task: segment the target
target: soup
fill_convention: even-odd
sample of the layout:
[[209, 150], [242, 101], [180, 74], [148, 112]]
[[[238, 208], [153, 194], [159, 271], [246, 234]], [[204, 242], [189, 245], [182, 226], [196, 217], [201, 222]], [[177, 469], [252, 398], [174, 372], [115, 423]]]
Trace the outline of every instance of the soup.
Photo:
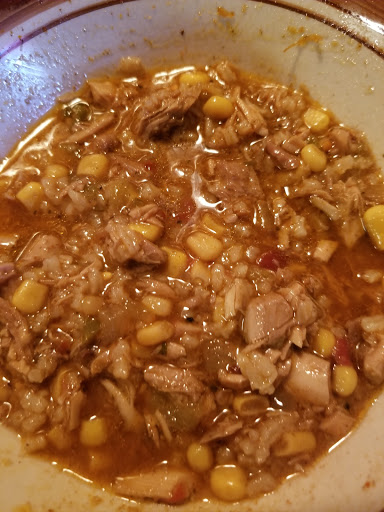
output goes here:
[[146, 71], [138, 59], [125, 58], [114, 75], [88, 80], [81, 90], [65, 94], [25, 141], [5, 161], [1, 177], [0, 296], [0, 420], [21, 434], [25, 449], [56, 461], [126, 497], [174, 504], [206, 498], [235, 501], [271, 492], [285, 476], [302, 471], [353, 428], [366, 404], [384, 380], [383, 252], [384, 232], [384, 183], [363, 135], [345, 126], [305, 94], [241, 71], [227, 61], [203, 68]]

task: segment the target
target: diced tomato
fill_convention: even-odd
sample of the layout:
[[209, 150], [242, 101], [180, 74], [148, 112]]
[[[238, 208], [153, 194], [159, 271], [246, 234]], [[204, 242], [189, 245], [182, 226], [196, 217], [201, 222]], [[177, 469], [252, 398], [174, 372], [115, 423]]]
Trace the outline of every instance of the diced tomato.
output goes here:
[[336, 340], [332, 355], [336, 364], [347, 366], [353, 366], [352, 362], [348, 340], [345, 338], [338, 338]]
[[196, 210], [196, 206], [195, 202], [192, 197], [190, 197], [183, 200], [181, 200], [173, 215], [175, 220], [180, 223], [186, 223], [191, 217], [195, 211]]
[[180, 482], [175, 485], [175, 486], [172, 491], [172, 495], [167, 502], [168, 504], [173, 505], [181, 504], [187, 500], [189, 496], [189, 491], [188, 487], [185, 482]]
[[268, 270], [277, 271], [277, 269], [285, 267], [286, 263], [286, 254], [281, 251], [277, 249], [273, 249], [266, 252], [261, 255], [257, 262], [261, 267]]

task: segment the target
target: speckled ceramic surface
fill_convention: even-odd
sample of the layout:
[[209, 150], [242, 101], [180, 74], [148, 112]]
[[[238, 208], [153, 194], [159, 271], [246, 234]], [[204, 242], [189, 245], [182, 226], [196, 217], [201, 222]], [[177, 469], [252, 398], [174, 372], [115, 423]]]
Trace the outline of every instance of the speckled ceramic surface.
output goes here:
[[[160, 0], [119, 1], [73, 0], [69, 2], [53, 2], [53, 6], [28, 10], [3, 22], [0, 34], [0, 158], [4, 157], [26, 129], [52, 106], [57, 95], [81, 84], [86, 77], [103, 72], [118, 62], [122, 55], [138, 55], [149, 66], [211, 62], [226, 57], [243, 67], [281, 82], [306, 87], [314, 98], [329, 108], [347, 124], [366, 132], [380, 165], [384, 166], [384, 27], [378, 22], [354, 16], [316, 0], [269, 1], [213, 0]], [[206, 503], [187, 505], [177, 510], [186, 511], [208, 511], [298, 512], [302, 511], [321, 512], [380, 512], [384, 507], [384, 396], [380, 395], [369, 409], [358, 428], [345, 440], [304, 475], [289, 479], [275, 492], [256, 501], [226, 506]], [[116, 497], [52, 465], [21, 454], [18, 438], [4, 429], [0, 429], [0, 512], [13, 512], [18, 505], [29, 504], [31, 512], [67, 512], [144, 510], [157, 512], [170, 508], [158, 505], [138, 506]], [[220, 17], [218, 6], [224, 7], [231, 15]]]

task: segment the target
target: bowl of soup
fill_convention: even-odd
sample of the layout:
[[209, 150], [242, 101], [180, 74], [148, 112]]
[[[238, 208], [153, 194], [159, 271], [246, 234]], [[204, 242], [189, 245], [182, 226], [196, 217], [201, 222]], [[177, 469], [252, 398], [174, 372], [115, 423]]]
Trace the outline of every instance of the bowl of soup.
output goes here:
[[383, 500], [383, 437], [380, 421], [384, 405], [380, 392], [384, 377], [383, 253], [384, 245], [384, 184], [382, 175], [383, 83], [383, 28], [379, 23], [319, 2], [201, 2], [140, 0], [125, 2], [53, 2], [43, 6], [27, 4], [2, 21], [0, 67], [2, 101], [0, 107], [2, 173], [0, 179], [2, 229], [0, 233], [0, 492], [4, 511], [131, 510], [235, 510], [363, 510], [381, 511]]

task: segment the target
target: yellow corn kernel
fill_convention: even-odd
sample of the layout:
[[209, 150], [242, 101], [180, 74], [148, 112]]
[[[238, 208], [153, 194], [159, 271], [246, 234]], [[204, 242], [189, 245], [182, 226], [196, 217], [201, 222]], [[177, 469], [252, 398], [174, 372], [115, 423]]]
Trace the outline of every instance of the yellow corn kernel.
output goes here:
[[185, 85], [193, 85], [207, 83], [211, 80], [210, 79], [207, 73], [200, 71], [187, 71], [189, 72], [182, 73], [179, 77], [179, 83]]
[[209, 284], [211, 275], [210, 269], [208, 268], [207, 264], [199, 260], [196, 260], [191, 267], [190, 272], [192, 279], [196, 280], [200, 280], [205, 284]]
[[81, 300], [79, 305], [76, 309], [77, 311], [86, 315], [96, 315], [102, 309], [104, 302], [102, 297], [91, 295], [85, 295]]
[[97, 179], [102, 179], [106, 176], [108, 168], [108, 158], [103, 154], [90, 154], [81, 158], [78, 165], [77, 170], [77, 175], [82, 175], [95, 177]]
[[159, 316], [166, 316], [170, 315], [173, 307], [173, 303], [170, 299], [162, 297], [158, 297], [154, 295], [146, 295], [142, 300], [142, 302], [146, 308], [152, 311]]
[[104, 418], [97, 418], [95, 417], [88, 420], [83, 420], [81, 424], [80, 431], [80, 442], [84, 445], [90, 447], [94, 447], [103, 445], [107, 441], [108, 435], [108, 431], [106, 422]]
[[316, 172], [322, 172], [326, 168], [327, 162], [327, 158], [326, 154], [322, 151], [314, 144], [306, 144], [301, 151], [301, 156], [305, 164], [307, 164], [311, 170], [311, 171]]
[[108, 271], [104, 271], [102, 274], [103, 278], [105, 281], [109, 281], [112, 278], [113, 274], [112, 272]]
[[209, 445], [197, 443], [193, 443], [188, 446], [187, 452], [187, 459], [188, 463], [193, 470], [197, 472], [204, 472], [209, 470], [213, 465], [213, 456], [212, 451]]
[[167, 340], [173, 336], [174, 332], [174, 328], [173, 324], [165, 320], [160, 320], [154, 322], [151, 324], [138, 330], [137, 333], [137, 342], [144, 346], [152, 346], [157, 345]]
[[150, 241], [154, 242], [158, 240], [162, 235], [163, 231], [163, 227], [155, 224], [145, 223], [131, 223], [128, 227], [132, 230], [142, 234], [144, 238]]
[[56, 425], [46, 435], [49, 442], [52, 445], [58, 450], [62, 451], [67, 450], [71, 447], [72, 441], [70, 433], [64, 429], [64, 427], [60, 425]]
[[203, 113], [208, 117], [218, 120], [225, 120], [231, 116], [234, 111], [234, 105], [230, 100], [223, 96], [214, 95], [209, 98], [203, 106]]
[[317, 333], [314, 339], [313, 345], [313, 349], [320, 355], [326, 358], [330, 358], [332, 354], [335, 344], [336, 339], [333, 333], [328, 329], [324, 328], [320, 328]]
[[363, 220], [365, 228], [368, 233], [370, 237], [372, 242], [376, 248], [380, 250], [384, 250], [384, 205], [377, 205], [370, 208], [364, 213]]
[[233, 407], [236, 414], [242, 417], [256, 417], [264, 413], [269, 406], [269, 401], [267, 397], [248, 393], [248, 394], [237, 395], [233, 401]]
[[203, 225], [211, 231], [220, 236], [224, 233], [226, 228], [214, 218], [211, 214], [207, 213], [203, 215], [202, 221]]
[[224, 501], [233, 502], [238, 501], [244, 498], [246, 494], [246, 490], [247, 480], [246, 475], [243, 469], [235, 465], [220, 465], [222, 466], [217, 466], [211, 471], [210, 478], [210, 486], [213, 493], [216, 497]]
[[304, 114], [304, 121], [307, 126], [312, 132], [316, 134], [323, 133], [328, 128], [330, 121], [328, 114], [322, 110], [317, 109], [313, 108], [309, 108]]
[[144, 346], [140, 344], [134, 340], [132, 340], [130, 345], [131, 347], [131, 355], [134, 357], [141, 359], [147, 359], [151, 357], [152, 357], [154, 349], [151, 347]]
[[188, 265], [188, 258], [185, 252], [171, 247], [163, 246], [162, 250], [166, 252], [168, 256], [166, 272], [168, 276], [173, 277], [180, 277], [186, 269]]
[[358, 378], [356, 370], [352, 366], [340, 365], [335, 365], [333, 369], [332, 376], [332, 387], [336, 394], [343, 397], [347, 397], [351, 395], [354, 391], [356, 387], [358, 382]]
[[15, 291], [11, 300], [12, 304], [22, 313], [31, 314], [38, 312], [43, 306], [46, 300], [48, 292], [48, 287], [45, 285], [32, 280], [24, 280]]
[[51, 164], [46, 167], [45, 171], [45, 175], [50, 178], [62, 178], [68, 176], [69, 172], [68, 168], [65, 166], [61, 164]]
[[29, 210], [32, 211], [37, 209], [44, 198], [45, 194], [42, 185], [38, 182], [31, 181], [27, 184], [16, 194], [16, 198]]
[[200, 231], [196, 231], [189, 236], [186, 241], [187, 246], [194, 255], [204, 261], [213, 261], [221, 254], [223, 250], [223, 246], [222, 242], [213, 236], [209, 234]]
[[275, 456], [282, 457], [290, 456], [302, 453], [309, 452], [313, 451], [316, 447], [316, 437], [312, 432], [308, 431], [295, 431], [291, 432], [287, 432], [283, 433], [281, 437], [273, 447], [272, 451]]

